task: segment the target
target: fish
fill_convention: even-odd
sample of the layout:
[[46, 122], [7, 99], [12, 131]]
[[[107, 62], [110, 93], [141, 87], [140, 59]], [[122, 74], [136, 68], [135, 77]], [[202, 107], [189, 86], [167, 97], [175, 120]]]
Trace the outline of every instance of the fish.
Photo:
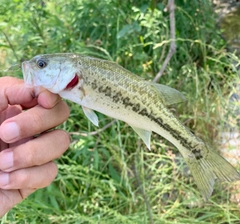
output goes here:
[[169, 106], [186, 101], [186, 97], [177, 90], [165, 85], [145, 80], [139, 76], [131, 72], [114, 62], [108, 61], [84, 55], [71, 53], [57, 53], [55, 54], [49, 54], [37, 55], [30, 60], [22, 63], [22, 69], [24, 81], [27, 86], [46, 89], [53, 93], [58, 94], [63, 98], [74, 102], [82, 106], [83, 111], [86, 116], [94, 125], [98, 126], [98, 118], [95, 111], [125, 122], [130, 125], [143, 141], [149, 150], [150, 148], [151, 134], [154, 132], [171, 142], [180, 152], [189, 168], [199, 190], [206, 202], [211, 196], [216, 179], [229, 182], [240, 180], [240, 174], [231, 164], [194, 134], [177, 119], [169, 109]]

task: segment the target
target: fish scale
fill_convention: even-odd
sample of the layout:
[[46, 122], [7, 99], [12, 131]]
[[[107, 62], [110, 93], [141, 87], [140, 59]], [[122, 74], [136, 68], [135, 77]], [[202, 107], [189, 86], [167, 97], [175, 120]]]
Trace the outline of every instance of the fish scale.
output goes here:
[[240, 179], [240, 175], [235, 168], [183, 125], [170, 111], [166, 106], [185, 101], [185, 97], [178, 91], [166, 86], [146, 81], [140, 77], [134, 74], [113, 62], [76, 54], [50, 54], [46, 55], [38, 55], [29, 61], [23, 62], [22, 66], [25, 83], [28, 85], [38, 87], [40, 86], [60, 95], [62, 97], [81, 105], [86, 116], [93, 124], [98, 125], [98, 119], [94, 110], [102, 113], [106, 115], [123, 121], [129, 124], [133, 129], [141, 138], [150, 150], [150, 139], [152, 131], [164, 137], [177, 147], [188, 165], [197, 185], [205, 200], [209, 198], [212, 193], [215, 180], [217, 178], [224, 181], [235, 181]]
[[[99, 62], [89, 67], [88, 61], [85, 66], [84, 60], [81, 65], [85, 68], [91, 68], [91, 72], [94, 72], [94, 83], [98, 82], [96, 78], [97, 76], [101, 81], [98, 83], [98, 87], [94, 89], [94, 90], [104, 94], [104, 99], [108, 97], [112, 98], [115, 103], [120, 104], [120, 103], [128, 109], [129, 105], [131, 110], [154, 121], [165, 130], [169, 131], [170, 134], [178, 140], [183, 139], [182, 143], [189, 148], [189, 151], [192, 147], [188, 147], [192, 142], [197, 142], [194, 144], [198, 145], [198, 143], [195, 136], [185, 129], [181, 123], [177, 120], [167, 108], [163, 107], [162, 100], [155, 92], [153, 88], [148, 88], [152, 86], [143, 85], [139, 85], [139, 81], [143, 81], [142, 79], [138, 79], [130, 73], [128, 71], [128, 75], [135, 78], [136, 84], [132, 82], [128, 85], [125, 84], [129, 78], [125, 76], [119, 76], [114, 73], [122, 74], [122, 68], [117, 66], [118, 70], [111, 70], [112, 74], [109, 78], [109, 72], [105, 73], [100, 70], [92, 66], [101, 67], [102, 62], [103, 61], [96, 61]], [[115, 88], [117, 85], [121, 91], [116, 91], [112, 94], [107, 90]], [[86, 78], [88, 75], [87, 69], [84, 75]], [[110, 66], [102, 66], [106, 70]], [[143, 111], [148, 109], [150, 112]], [[126, 104], [125, 100], [129, 99]], [[155, 132], [159, 133], [159, 130]], [[137, 107], [136, 105], [141, 105]], [[192, 139], [185, 140], [189, 138]], [[89, 84], [92, 86], [92, 83]], [[119, 77], [118, 79], [115, 77]], [[137, 96], [141, 96], [140, 98]]]

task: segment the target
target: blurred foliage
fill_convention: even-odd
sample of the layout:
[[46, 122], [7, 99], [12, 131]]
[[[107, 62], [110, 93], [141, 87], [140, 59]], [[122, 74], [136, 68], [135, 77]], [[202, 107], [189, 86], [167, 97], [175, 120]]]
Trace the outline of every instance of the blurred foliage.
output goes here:
[[[156, 223], [236, 223], [240, 214], [235, 204], [229, 202], [229, 192], [227, 187], [219, 184], [210, 201], [203, 204], [201, 197], [176, 148], [155, 134], [152, 139], [152, 151], [149, 152], [129, 127], [121, 122], [117, 122], [103, 132], [95, 133], [98, 129], [87, 121], [79, 105], [68, 102], [71, 109], [71, 116], [61, 127], [72, 134], [72, 143], [69, 150], [58, 160], [59, 172], [57, 180], [50, 187], [38, 191], [11, 211], [2, 219], [2, 223], [150, 223], [151, 218]], [[2, 70], [13, 64], [17, 64], [38, 54], [62, 52], [71, 52], [84, 54], [115, 61], [135, 73], [149, 80], [153, 79], [161, 66], [167, 54], [169, 46], [169, 14], [165, 9], [168, 1], [146, 0], [90, 0], [52, 0], [0, 0], [0, 65]], [[239, 59], [225, 50], [226, 46], [215, 23], [216, 20], [210, 0], [196, 1], [176, 0], [176, 36], [177, 50], [160, 81], [181, 91], [189, 98], [188, 103], [180, 106], [178, 113], [173, 107], [173, 112], [190, 128], [199, 136], [207, 140], [212, 139], [213, 148], [219, 145], [217, 134], [222, 126], [228, 122], [228, 117], [224, 116], [227, 112], [233, 117], [228, 108], [228, 99], [235, 88], [233, 81], [236, 77], [236, 70], [233, 65], [239, 65]], [[113, 120], [98, 113], [101, 128]], [[14, 69], [1, 74], [22, 77], [21, 72]]]

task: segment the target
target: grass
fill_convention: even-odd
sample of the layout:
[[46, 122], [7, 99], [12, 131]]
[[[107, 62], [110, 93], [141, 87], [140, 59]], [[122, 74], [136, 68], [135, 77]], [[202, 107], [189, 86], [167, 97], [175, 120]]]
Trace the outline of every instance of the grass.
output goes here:
[[[102, 132], [85, 118], [79, 105], [68, 102], [72, 112], [69, 119], [59, 127], [71, 133], [72, 142], [68, 151], [58, 160], [59, 172], [57, 179], [47, 188], [39, 190], [13, 209], [2, 219], [2, 223], [151, 223], [238, 223], [240, 215], [239, 208], [230, 199], [230, 187], [219, 183], [215, 187], [214, 194], [207, 203], [203, 201], [190, 174], [177, 149], [159, 136], [153, 134], [151, 144], [152, 151], [149, 152], [130, 127], [118, 120]], [[1, 68], [29, 59], [36, 54], [60, 52], [78, 52], [118, 62], [126, 68], [148, 80], [152, 80], [159, 69], [168, 51], [169, 43], [168, 13], [163, 10], [167, 1], [119, 1], [115, 0], [93, 1], [62, 1], [11, 1], [3, 0], [0, 12], [0, 51], [5, 59], [2, 63]], [[239, 58], [225, 51], [225, 42], [216, 28], [214, 13], [208, 0], [187, 2], [178, 0], [176, 4], [176, 18], [177, 50], [160, 82], [180, 90], [188, 99], [188, 103], [172, 109], [176, 116], [198, 136], [211, 143], [214, 148], [218, 148], [219, 144], [218, 134], [229, 121], [231, 115], [234, 127], [237, 119], [228, 106], [228, 101], [235, 88], [233, 82], [238, 76], [233, 64], [240, 64]], [[114, 120], [98, 113], [101, 129]], [[1, 74], [21, 77], [21, 71], [14, 71]]]

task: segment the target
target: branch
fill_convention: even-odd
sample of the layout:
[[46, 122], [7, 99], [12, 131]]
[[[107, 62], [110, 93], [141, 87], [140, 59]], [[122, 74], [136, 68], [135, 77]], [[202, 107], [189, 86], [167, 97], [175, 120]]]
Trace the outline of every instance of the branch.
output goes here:
[[168, 0], [168, 4], [167, 7], [169, 8], [170, 14], [170, 46], [168, 54], [160, 70], [155, 77], [153, 81], [156, 82], [158, 82], [166, 68], [170, 60], [176, 51], [175, 34], [175, 13], [174, 0]]
[[73, 135], [78, 135], [86, 137], [87, 136], [91, 136], [96, 135], [104, 131], [108, 128], [110, 127], [115, 123], [116, 123], [117, 120], [114, 120], [112, 121], [106, 125], [102, 128], [97, 130], [98, 131], [95, 131], [88, 133], [71, 132], [68, 134]]
[[14, 48], [9, 38], [8, 39], [8, 35], [2, 30], [0, 30], [0, 31], [4, 36], [6, 40], [9, 45], [9, 46], [13, 52], [14, 55], [17, 60], [18, 61], [19, 61], [18, 57]]

